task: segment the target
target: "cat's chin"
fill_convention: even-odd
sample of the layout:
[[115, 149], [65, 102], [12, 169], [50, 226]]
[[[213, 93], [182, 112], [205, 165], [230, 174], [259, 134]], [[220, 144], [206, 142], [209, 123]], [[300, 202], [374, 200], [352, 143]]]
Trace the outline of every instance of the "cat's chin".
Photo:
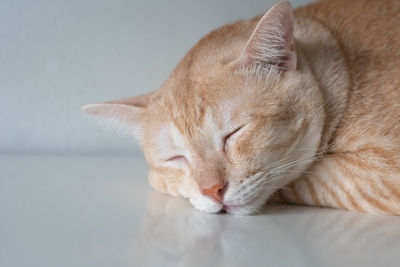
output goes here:
[[190, 203], [198, 210], [209, 213], [218, 213], [222, 211], [223, 209], [223, 205], [219, 203], [217, 203], [207, 198], [203, 198], [199, 199], [189, 199]]
[[207, 198], [195, 199], [189, 199], [190, 203], [198, 210], [209, 213], [215, 213], [226, 212], [230, 214], [237, 215], [250, 215], [256, 213], [265, 202], [259, 195], [252, 200], [246, 203], [240, 204], [223, 204], [217, 203]]
[[203, 212], [212, 213], [216, 213], [225, 212], [234, 215], [250, 215], [255, 213], [258, 209], [256, 209], [253, 205], [249, 204], [243, 205], [231, 206], [218, 204], [216, 203], [212, 205], [198, 205], [200, 204], [195, 205], [191, 200], [191, 202], [196, 209]]
[[254, 213], [254, 209], [252, 206], [246, 205], [230, 206], [224, 205], [223, 210], [225, 210], [227, 213], [235, 215], [249, 215]]
[[256, 197], [256, 198], [249, 202], [243, 204], [233, 205], [224, 205], [223, 208], [227, 213], [235, 215], [250, 215], [255, 213], [258, 212], [265, 202], [260, 197]]

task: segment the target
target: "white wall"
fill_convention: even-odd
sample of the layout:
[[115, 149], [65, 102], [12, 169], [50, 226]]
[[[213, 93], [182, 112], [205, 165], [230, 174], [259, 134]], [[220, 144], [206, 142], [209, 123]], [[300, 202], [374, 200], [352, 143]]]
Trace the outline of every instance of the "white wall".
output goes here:
[[[18, 152], [31, 153], [104, 153], [108, 152], [123, 153], [139, 150], [130, 138], [118, 136], [99, 128], [91, 121], [80, 114], [79, 107], [83, 104], [131, 96], [155, 90], [167, 77], [179, 60], [201, 36], [218, 26], [240, 19], [250, 18], [264, 12], [276, 2], [275, 0], [185, 0], [111, 0], [107, 1], [101, 0], [2, 0], [0, 7], [0, 153]], [[292, 5], [297, 6], [312, 1], [308, 0], [293, 0]]]

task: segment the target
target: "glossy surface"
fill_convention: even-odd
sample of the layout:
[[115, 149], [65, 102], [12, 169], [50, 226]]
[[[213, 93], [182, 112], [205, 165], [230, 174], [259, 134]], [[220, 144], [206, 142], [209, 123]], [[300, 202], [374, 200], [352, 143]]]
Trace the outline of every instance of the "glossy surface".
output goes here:
[[328, 209], [280, 205], [270, 205], [260, 215], [243, 217], [224, 214], [207, 214], [194, 210], [186, 200], [171, 197], [154, 192], [148, 185], [146, 163], [142, 157], [62, 157], [4, 156], [0, 157], [1, 176], [0, 181], [0, 266], [201, 266], [400, 266], [400, 217], [379, 216]]

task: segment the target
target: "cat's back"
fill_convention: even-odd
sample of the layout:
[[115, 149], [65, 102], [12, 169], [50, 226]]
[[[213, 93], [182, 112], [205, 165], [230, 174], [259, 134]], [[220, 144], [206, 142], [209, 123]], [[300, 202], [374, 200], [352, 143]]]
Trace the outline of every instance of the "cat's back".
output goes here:
[[[359, 63], [351, 68], [360, 67], [364, 67], [370, 63], [376, 63], [390, 58], [393, 63], [400, 61], [400, 50], [398, 49], [400, 44], [400, 1], [396, 0], [327, 0], [306, 6], [295, 11], [298, 16], [305, 16], [316, 20], [330, 30], [332, 34], [336, 37], [343, 49], [349, 64]], [[372, 59], [372, 62], [367, 61]]]
[[316, 20], [329, 30], [337, 40], [345, 58], [347, 71], [349, 72], [350, 81], [348, 102], [342, 120], [337, 129], [335, 139], [332, 143], [332, 149], [347, 150], [359, 149], [366, 145], [386, 143], [394, 149], [400, 149], [400, 36], [400, 0], [327, 0], [307, 6], [296, 11], [296, 15]]

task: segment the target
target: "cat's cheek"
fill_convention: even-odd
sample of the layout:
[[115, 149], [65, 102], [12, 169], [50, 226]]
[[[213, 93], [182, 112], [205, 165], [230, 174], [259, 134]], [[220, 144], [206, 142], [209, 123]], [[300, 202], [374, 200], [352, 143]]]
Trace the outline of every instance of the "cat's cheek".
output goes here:
[[180, 191], [182, 180], [182, 174], [180, 170], [175, 171], [171, 169], [170, 169], [163, 172], [158, 171], [154, 170], [151, 170], [149, 174], [149, 182], [152, 187], [157, 191], [159, 192], [168, 194], [177, 197], [181, 197], [182, 195]]
[[165, 183], [164, 179], [161, 179], [155, 172], [151, 171], [150, 170], [149, 177], [149, 183], [156, 191], [167, 194], [168, 193], [166, 184]]

